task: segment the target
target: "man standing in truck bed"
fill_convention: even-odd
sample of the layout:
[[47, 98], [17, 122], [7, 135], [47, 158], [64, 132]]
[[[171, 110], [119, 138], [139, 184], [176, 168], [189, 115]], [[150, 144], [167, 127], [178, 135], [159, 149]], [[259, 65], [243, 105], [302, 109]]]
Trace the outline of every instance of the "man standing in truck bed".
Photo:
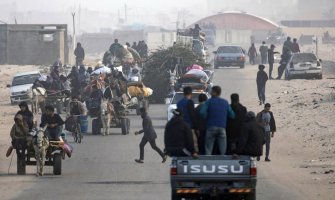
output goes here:
[[168, 155], [172, 157], [189, 156], [197, 156], [197, 154], [194, 147], [193, 137], [192, 132], [189, 126], [183, 119], [183, 112], [177, 109], [173, 111], [174, 116], [173, 117], [167, 124], [165, 129], [164, 136], [165, 150], [167, 154]]
[[222, 155], [226, 154], [227, 144], [226, 132], [227, 120], [228, 117], [233, 119], [235, 118], [235, 114], [229, 104], [227, 100], [220, 98], [221, 92], [221, 88], [218, 86], [213, 86], [211, 94], [211, 98], [205, 103], [200, 112], [203, 118], [207, 118], [207, 130], [205, 140], [205, 147], [206, 155], [212, 155], [214, 144], [217, 143], [221, 154]]

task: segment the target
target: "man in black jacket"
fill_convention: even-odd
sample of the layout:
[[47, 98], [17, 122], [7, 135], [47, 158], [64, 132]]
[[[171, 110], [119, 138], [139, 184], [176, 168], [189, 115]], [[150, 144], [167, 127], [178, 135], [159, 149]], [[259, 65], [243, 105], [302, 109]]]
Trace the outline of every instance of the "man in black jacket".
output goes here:
[[246, 116], [246, 120], [242, 127], [242, 130], [239, 139], [237, 148], [235, 152], [237, 154], [242, 155], [257, 156], [261, 156], [262, 154], [262, 149], [264, 138], [264, 132], [261, 126], [257, 123], [255, 113], [253, 112], [248, 112]]
[[81, 65], [83, 61], [85, 56], [85, 52], [82, 46], [81, 47], [81, 42], [80, 44], [78, 41], [77, 46], [74, 52], [74, 53], [76, 57], [76, 66], [77, 66]]
[[259, 65], [259, 72], [258, 70], [256, 81], [257, 85], [257, 89], [259, 101], [259, 105], [261, 105], [265, 103], [265, 89], [266, 83], [268, 79], [268, 76], [264, 70], [265, 66], [263, 65]]
[[40, 127], [43, 127], [47, 125], [46, 134], [50, 140], [53, 140], [58, 141], [61, 134], [62, 129], [62, 125], [65, 123], [62, 119], [58, 114], [54, 113], [54, 107], [52, 106], [46, 106], [45, 109], [45, 114], [43, 114], [41, 118], [41, 122]]
[[[266, 155], [265, 160], [266, 162], [270, 162], [271, 160], [269, 159], [270, 147], [271, 137], [274, 137], [274, 133], [276, 132], [276, 125], [275, 120], [273, 114], [270, 110], [271, 109], [271, 105], [269, 103], [265, 104], [264, 110], [257, 114], [257, 122], [263, 127], [265, 135], [264, 134], [266, 150]], [[259, 156], [256, 160], [260, 160]]]
[[199, 133], [198, 138], [199, 153], [202, 155], [205, 155], [205, 145], [206, 127], [206, 119], [202, 118], [200, 112], [205, 103], [208, 99], [207, 95], [205, 94], [200, 94], [198, 97], [199, 104], [195, 109], [195, 113], [197, 121]]
[[197, 155], [194, 145], [192, 132], [191, 129], [187, 123], [183, 120], [183, 116], [182, 111], [181, 111], [177, 109], [173, 111], [174, 116], [167, 124], [165, 130], [164, 136], [165, 150], [167, 154], [168, 155], [172, 157], [174, 156], [178, 157], [185, 156], [192, 156], [196, 157]]
[[139, 146], [140, 146], [140, 157], [139, 159], [135, 159], [135, 162], [140, 163], [144, 163], [144, 148], [148, 141], [153, 149], [162, 157], [162, 163], [166, 162], [167, 156], [156, 146], [156, 142], [155, 141], [157, 137], [157, 135], [153, 127], [151, 119], [148, 115], [146, 110], [144, 109], [146, 108], [141, 108], [140, 110], [141, 116], [143, 120], [142, 124], [143, 128], [142, 130], [138, 131], [135, 132], [135, 136], [136, 135], [143, 133], [145, 133], [144, 134]]
[[235, 114], [235, 118], [233, 119], [228, 118], [227, 129], [227, 153], [228, 155], [232, 153], [236, 148], [237, 142], [239, 138], [241, 132], [242, 126], [245, 120], [245, 117], [247, 113], [247, 109], [241, 104], [240, 103], [238, 94], [232, 94], [231, 97], [231, 107]]

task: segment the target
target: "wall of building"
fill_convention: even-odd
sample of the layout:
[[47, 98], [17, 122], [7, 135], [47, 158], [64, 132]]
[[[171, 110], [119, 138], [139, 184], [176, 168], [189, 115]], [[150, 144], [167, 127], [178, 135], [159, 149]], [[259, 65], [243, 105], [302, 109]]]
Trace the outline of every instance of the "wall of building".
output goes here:
[[[66, 25], [19, 25], [8, 25], [4, 28], [0, 29], [0, 33], [1, 37], [0, 46], [5, 48], [7, 52], [5, 56], [0, 56], [5, 59], [1, 59], [1, 64], [30, 65], [50, 65], [54, 63], [59, 57], [63, 63], [67, 63], [68, 61], [67, 30]], [[3, 39], [4, 35], [7, 35], [7, 38]]]
[[153, 50], [157, 49], [161, 47], [168, 47], [173, 45], [173, 44], [176, 40], [176, 32], [150, 32], [146, 33], [146, 40], [149, 50]]
[[298, 27], [282, 27], [283, 32], [288, 36], [292, 37], [293, 38], [299, 38], [302, 34], [305, 35], [313, 35], [318, 37], [321, 39], [323, 35], [327, 30], [331, 36], [334, 37], [335, 37], [335, 27], [331, 27], [327, 28], [328, 27], [321, 28], [311, 27], [306, 28]]
[[114, 42], [114, 38], [112, 34], [96, 33], [87, 33], [89, 34], [84, 34], [79, 37], [77, 41], [80, 42], [81, 42], [82, 46], [87, 54], [98, 54], [103, 53], [109, 49], [110, 45]]
[[215, 41], [216, 45], [241, 45], [241, 46], [250, 44], [250, 36], [252, 35], [252, 31], [250, 30], [241, 30], [223, 29], [217, 29], [216, 32], [216, 37]]

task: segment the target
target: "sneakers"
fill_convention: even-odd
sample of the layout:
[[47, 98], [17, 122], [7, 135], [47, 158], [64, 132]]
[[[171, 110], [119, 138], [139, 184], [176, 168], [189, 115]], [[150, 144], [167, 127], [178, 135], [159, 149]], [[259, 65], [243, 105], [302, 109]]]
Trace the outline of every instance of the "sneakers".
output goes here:
[[167, 155], [164, 155], [162, 162], [163, 163], [165, 163], [167, 159]]
[[265, 162], [270, 162], [271, 160], [269, 158], [265, 158]]
[[143, 160], [139, 159], [135, 159], [135, 162], [143, 164], [145, 162]]

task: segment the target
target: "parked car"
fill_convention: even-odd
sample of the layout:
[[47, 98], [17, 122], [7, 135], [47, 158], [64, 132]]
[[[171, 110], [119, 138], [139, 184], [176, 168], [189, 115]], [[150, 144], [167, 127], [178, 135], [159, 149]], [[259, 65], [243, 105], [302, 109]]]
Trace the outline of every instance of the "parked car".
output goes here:
[[240, 68], [244, 68], [245, 66], [245, 51], [239, 46], [220, 46], [217, 50], [217, 51], [212, 52], [215, 54], [214, 61], [214, 68], [217, 69], [221, 66], [223, 67], [227, 66], [239, 66]]
[[322, 63], [321, 59], [318, 59], [316, 55], [313, 53], [295, 53], [294, 55], [293, 53], [289, 61], [286, 66], [285, 73], [285, 79], [289, 80], [293, 78], [315, 78], [322, 79]]
[[32, 86], [35, 80], [40, 78], [41, 76], [40, 72], [38, 71], [35, 71], [31, 72], [25, 72], [16, 74], [13, 78], [12, 83], [11, 85], [7, 85], [7, 87], [10, 87], [10, 98], [11, 104], [19, 103], [23, 101], [29, 101], [30, 99], [29, 93]]
[[[173, 96], [169, 102], [167, 102], [168, 106], [167, 111], [167, 120], [169, 121], [173, 116], [173, 110], [177, 109], [177, 104], [180, 100], [184, 98], [184, 96], [183, 92], [176, 92]], [[200, 94], [205, 94], [209, 97], [208, 93], [204, 92], [193, 92], [193, 94], [192, 99], [195, 105], [195, 107], [198, 106], [199, 103], [198, 98]]]

